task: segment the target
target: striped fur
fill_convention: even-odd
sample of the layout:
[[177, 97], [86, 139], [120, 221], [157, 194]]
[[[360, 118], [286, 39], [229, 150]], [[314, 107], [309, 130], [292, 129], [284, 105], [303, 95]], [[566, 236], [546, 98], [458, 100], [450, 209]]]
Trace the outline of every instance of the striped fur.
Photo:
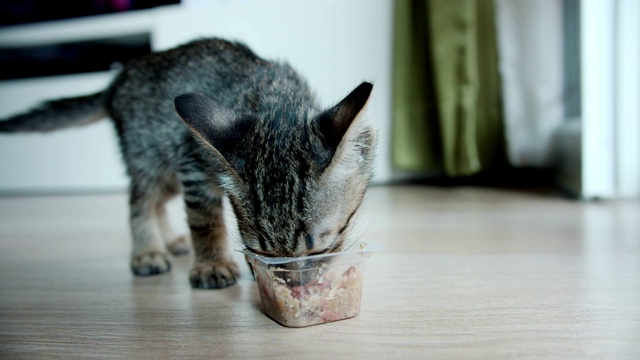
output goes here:
[[0, 123], [0, 131], [46, 131], [88, 122], [101, 114], [108, 114], [115, 124], [130, 180], [130, 223], [133, 241], [131, 267], [134, 274], [144, 276], [170, 271], [169, 251], [179, 255], [187, 250], [185, 238], [176, 237], [169, 228], [164, 208], [167, 200], [182, 191], [195, 255], [195, 263], [190, 275], [191, 286], [203, 288], [219, 288], [232, 285], [238, 276], [238, 268], [229, 258], [222, 205], [223, 196], [227, 196], [237, 218], [242, 241], [248, 249], [271, 256], [295, 256], [339, 250], [349, 242], [349, 229], [371, 177], [376, 132], [361, 114], [373, 86], [365, 82], [331, 109], [321, 109], [304, 80], [289, 65], [263, 60], [243, 45], [218, 39], [196, 41], [169, 51], [152, 54], [128, 64], [107, 90], [95, 95], [48, 103], [35, 110]]

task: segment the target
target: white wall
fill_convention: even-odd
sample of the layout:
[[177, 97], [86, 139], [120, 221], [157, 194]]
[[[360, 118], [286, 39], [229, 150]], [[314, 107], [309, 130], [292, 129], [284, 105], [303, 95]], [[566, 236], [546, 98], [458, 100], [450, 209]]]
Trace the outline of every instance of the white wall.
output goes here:
[[582, 108], [581, 112], [582, 128], [582, 196], [589, 198], [594, 197], [612, 197], [615, 193], [615, 140], [614, 136], [615, 120], [615, 62], [615, 7], [612, 2], [586, 0], [581, 3], [581, 16]]
[[[94, 125], [58, 131], [46, 134], [32, 134], [0, 135], [0, 192], [14, 192], [81, 191], [99, 191], [122, 190], [126, 188], [127, 182], [117, 143], [115, 132], [111, 123], [104, 121]], [[0, 117], [19, 112], [41, 101], [54, 97], [76, 96], [93, 92], [106, 87], [112, 76], [108, 73], [96, 73], [87, 75], [60, 76], [36, 79], [0, 82]]]
[[617, 120], [616, 133], [617, 145], [616, 152], [617, 156], [616, 163], [617, 170], [616, 187], [619, 197], [640, 197], [640, 20], [640, 1], [634, 0], [618, 0], [616, 24], [617, 41], [616, 64], [616, 116]]
[[580, 5], [581, 57], [581, 101], [580, 118], [565, 122], [558, 134], [559, 154], [558, 174], [561, 185], [575, 195], [585, 199], [600, 198], [640, 198], [640, 67], [640, 22], [640, 2], [633, 0], [602, 1], [598, 0], [581, 0]]
[[[138, 12], [134, 14], [112, 15], [18, 27], [0, 30], [0, 45], [35, 44], [68, 39], [99, 37], [112, 32], [123, 34], [130, 32], [151, 31], [153, 49], [165, 49], [197, 37], [214, 35], [242, 40], [264, 57], [288, 61], [304, 75], [316, 92], [322, 104], [329, 106], [343, 97], [362, 81], [372, 81], [375, 86], [369, 106], [369, 114], [380, 129], [379, 160], [375, 181], [384, 182], [392, 178], [390, 155], [392, 12], [393, 2], [389, 0], [312, 1], [306, 2], [291, 0], [191, 1], [182, 5]], [[111, 123], [103, 123], [42, 135], [0, 135], [0, 192], [60, 191], [83, 191], [125, 189], [127, 183]], [[0, 118], [18, 112], [45, 99], [84, 94], [103, 88], [111, 77], [110, 73], [89, 74], [0, 82]]]

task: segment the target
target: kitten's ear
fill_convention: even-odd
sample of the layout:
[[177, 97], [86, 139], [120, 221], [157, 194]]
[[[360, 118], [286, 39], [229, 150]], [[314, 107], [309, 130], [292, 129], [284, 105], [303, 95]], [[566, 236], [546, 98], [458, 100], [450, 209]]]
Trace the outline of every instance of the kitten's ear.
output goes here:
[[235, 150], [237, 146], [245, 137], [248, 131], [248, 127], [252, 126], [250, 119], [238, 119], [235, 113], [229, 109], [220, 105], [212, 99], [203, 94], [197, 93], [191, 93], [177, 96], [174, 101], [175, 109], [180, 116], [189, 127], [193, 133], [211, 147], [215, 156], [219, 159], [223, 166], [230, 166], [233, 171], [237, 173], [242, 171], [242, 159], [239, 159]]
[[228, 135], [227, 133], [236, 117], [232, 111], [218, 105], [214, 100], [203, 94], [195, 93], [190, 93], [176, 97], [174, 103], [176, 111], [193, 132], [215, 148], [217, 148], [224, 144]]
[[331, 150], [333, 154], [339, 145], [348, 129], [364, 108], [368, 100], [373, 87], [372, 83], [364, 82], [355, 89], [334, 107], [324, 112], [317, 118], [319, 129], [324, 138], [326, 144]]
[[[363, 111], [372, 90], [372, 84], [364, 83], [359, 86], [337, 105], [323, 114], [321, 127], [326, 144], [330, 147], [331, 153], [330, 163], [325, 167], [319, 181], [319, 188], [324, 190], [317, 192], [323, 201], [349, 203], [352, 210], [354, 202], [361, 198], [372, 176], [375, 163], [375, 151], [377, 140], [377, 132], [375, 126], [364, 116]], [[346, 218], [348, 214], [343, 214]]]

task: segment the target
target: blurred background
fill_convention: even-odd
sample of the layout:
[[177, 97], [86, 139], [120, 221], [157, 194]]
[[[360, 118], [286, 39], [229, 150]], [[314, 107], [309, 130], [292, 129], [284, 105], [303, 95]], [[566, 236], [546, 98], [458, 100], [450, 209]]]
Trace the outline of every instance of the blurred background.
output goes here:
[[[368, 110], [380, 133], [379, 155], [374, 184], [417, 182], [428, 184], [491, 184], [501, 186], [554, 186], [578, 198], [640, 198], [640, 1], [632, 0], [234, 0], [78, 0], [59, 2], [40, 0], [0, 0], [0, 118], [23, 111], [44, 100], [79, 95], [103, 89], [127, 60], [154, 51], [166, 49], [200, 37], [215, 36], [241, 40], [265, 58], [287, 61], [306, 77], [323, 105], [330, 106], [365, 79], [376, 84]], [[128, 184], [111, 122], [45, 134], [0, 135], [0, 194], [125, 191]]]

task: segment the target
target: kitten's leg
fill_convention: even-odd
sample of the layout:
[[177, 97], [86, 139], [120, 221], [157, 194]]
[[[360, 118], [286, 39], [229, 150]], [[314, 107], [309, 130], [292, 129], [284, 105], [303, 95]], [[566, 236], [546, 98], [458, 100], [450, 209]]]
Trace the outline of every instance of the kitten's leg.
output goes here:
[[156, 208], [156, 217], [167, 248], [174, 256], [180, 256], [187, 255], [190, 251], [191, 246], [190, 245], [187, 236], [184, 235], [178, 236], [174, 233], [167, 218], [166, 203], [161, 203]]
[[160, 190], [155, 186], [150, 185], [150, 182], [144, 182], [142, 187], [140, 183], [132, 182], [130, 193], [130, 224], [133, 241], [133, 246], [131, 260], [131, 268], [134, 274], [140, 276], [145, 276], [159, 274], [169, 271], [171, 266], [167, 256], [166, 248], [156, 214], [156, 210], [159, 202]]
[[190, 281], [193, 288], [223, 288], [234, 284], [239, 276], [239, 269], [227, 252], [227, 235], [223, 217], [222, 198], [223, 194], [219, 188], [200, 176], [196, 176], [197, 180], [189, 180], [194, 178], [194, 173], [185, 174], [183, 182], [185, 203], [195, 256], [195, 263], [190, 273]]
[[174, 256], [180, 256], [188, 254], [191, 248], [188, 237], [184, 235], [178, 236], [174, 233], [168, 220], [166, 208], [167, 202], [177, 195], [180, 190], [180, 185], [175, 175], [163, 186], [163, 195], [160, 202], [156, 207], [155, 212], [156, 217], [167, 248]]

